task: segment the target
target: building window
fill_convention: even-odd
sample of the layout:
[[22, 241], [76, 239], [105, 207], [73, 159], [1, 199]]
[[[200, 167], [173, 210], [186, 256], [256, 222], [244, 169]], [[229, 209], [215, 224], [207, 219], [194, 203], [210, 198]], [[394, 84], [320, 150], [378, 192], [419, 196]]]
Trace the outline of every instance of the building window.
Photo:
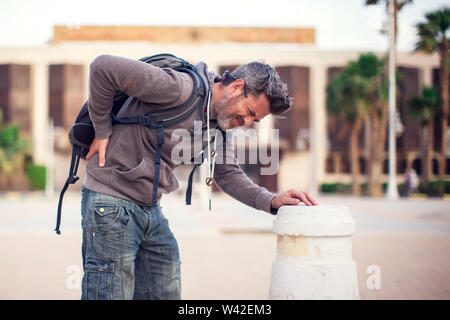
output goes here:
[[401, 158], [397, 163], [397, 173], [401, 174], [405, 174], [406, 172], [407, 164], [407, 160], [405, 158]]
[[386, 158], [383, 162], [383, 174], [389, 174], [389, 160], [387, 159]]
[[344, 155], [341, 159], [341, 163], [342, 173], [351, 173], [351, 165], [350, 161], [348, 157]]
[[328, 156], [326, 160], [326, 172], [329, 173], [334, 173], [335, 169], [334, 171], [334, 160], [332, 156]]
[[359, 159], [360, 173], [362, 174], [366, 174], [367, 172], [367, 161], [364, 157], [360, 157]]
[[420, 159], [415, 159], [412, 164], [412, 169], [414, 169], [418, 175], [421, 175], [422, 173], [422, 164]]
[[439, 173], [439, 163], [437, 159], [432, 159], [432, 171], [433, 175], [438, 175]]

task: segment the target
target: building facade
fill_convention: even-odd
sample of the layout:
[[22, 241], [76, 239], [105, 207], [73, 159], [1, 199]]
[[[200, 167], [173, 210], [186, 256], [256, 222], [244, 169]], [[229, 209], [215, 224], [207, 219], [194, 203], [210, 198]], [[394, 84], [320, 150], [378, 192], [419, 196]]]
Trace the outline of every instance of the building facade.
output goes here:
[[[260, 135], [257, 143], [269, 144], [273, 148], [279, 148], [279, 169], [276, 174], [267, 176], [260, 174], [260, 167], [264, 166], [259, 158], [256, 164], [242, 164], [244, 169], [253, 180], [273, 191], [281, 191], [292, 188], [317, 192], [321, 183], [351, 182], [348, 135], [339, 134], [340, 128], [329, 119], [326, 110], [326, 87], [331, 77], [350, 61], [357, 59], [362, 52], [350, 51], [319, 51], [314, 45], [314, 30], [306, 29], [302, 38], [300, 30], [263, 30], [262, 35], [249, 32], [240, 38], [228, 30], [219, 30], [220, 37], [212, 30], [193, 29], [185, 30], [191, 39], [181, 43], [169, 37], [164, 40], [145, 41], [146, 34], [140, 29], [141, 38], [129, 40], [125, 39], [108, 39], [108, 33], [103, 31], [92, 39], [84, 39], [82, 35], [72, 39], [75, 34], [61, 35], [62, 31], [55, 28], [55, 40], [46, 46], [27, 48], [0, 48], [0, 106], [7, 122], [16, 123], [26, 131], [34, 149], [34, 163], [48, 164], [49, 146], [47, 141], [50, 118], [55, 128], [55, 189], [60, 189], [67, 175], [70, 155], [66, 135], [88, 94], [89, 63], [98, 55], [111, 54], [137, 59], [141, 57], [164, 52], [172, 53], [194, 63], [203, 61], [216, 73], [253, 61], [263, 61], [275, 67], [281, 77], [288, 85], [294, 104], [292, 111], [284, 118], [268, 116], [255, 127], [263, 132], [278, 128], [279, 142]], [[423, 86], [439, 86], [438, 70], [439, 62], [438, 56], [398, 52], [397, 67], [401, 77], [397, 105], [404, 131], [397, 139], [398, 181], [402, 182], [406, 169], [415, 168], [421, 175], [422, 169], [420, 125], [409, 118], [407, 114], [408, 106], [407, 102], [411, 94], [419, 94]], [[362, 173], [367, 173], [367, 142], [371, 131], [365, 128], [360, 137]], [[438, 162], [439, 139], [435, 139], [434, 160]], [[259, 146], [251, 143], [237, 146], [248, 151]], [[264, 42], [264, 33], [271, 34], [270, 41]], [[180, 181], [186, 178], [185, 172], [180, 172]], [[385, 52], [375, 52], [379, 57], [384, 56]], [[387, 181], [387, 164], [384, 176]]]

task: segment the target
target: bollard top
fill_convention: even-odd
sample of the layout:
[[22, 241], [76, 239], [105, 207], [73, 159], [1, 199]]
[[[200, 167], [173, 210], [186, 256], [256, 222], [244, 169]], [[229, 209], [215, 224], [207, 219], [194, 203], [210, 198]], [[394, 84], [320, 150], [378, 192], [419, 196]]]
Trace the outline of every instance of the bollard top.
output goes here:
[[273, 225], [274, 232], [280, 235], [292, 235], [315, 236], [341, 236], [352, 235], [355, 231], [355, 223], [351, 216], [350, 210], [346, 206], [329, 205], [311, 206], [300, 205], [296, 206], [283, 206], [278, 209], [278, 213]]

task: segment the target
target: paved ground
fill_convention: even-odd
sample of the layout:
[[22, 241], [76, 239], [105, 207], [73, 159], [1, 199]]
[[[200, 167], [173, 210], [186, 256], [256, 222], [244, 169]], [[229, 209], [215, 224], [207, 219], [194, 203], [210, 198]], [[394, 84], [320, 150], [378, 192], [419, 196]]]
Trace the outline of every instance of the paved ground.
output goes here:
[[[318, 198], [321, 204], [336, 204], [348, 206], [357, 225], [357, 231], [353, 238], [353, 259], [356, 261], [361, 299], [450, 299], [450, 200], [408, 200], [390, 201], [379, 199], [322, 196]], [[194, 200], [193, 207], [184, 206], [182, 198], [174, 195], [165, 199], [162, 204], [164, 212], [179, 243], [182, 262], [182, 298], [187, 299], [267, 299], [269, 289], [271, 266], [276, 256], [276, 238], [271, 232], [274, 217], [251, 209], [227, 197], [214, 196], [213, 212], [205, 211], [205, 201]], [[80, 239], [80, 197], [78, 193], [68, 193], [65, 197], [62, 226], [62, 235], [58, 236], [53, 232], [57, 202], [57, 197], [48, 199], [39, 194], [9, 194], [0, 196], [1, 219], [0, 230], [0, 299], [80, 299], [81, 264]], [[371, 266], [378, 266], [380, 273], [380, 288], [369, 290], [367, 283]]]

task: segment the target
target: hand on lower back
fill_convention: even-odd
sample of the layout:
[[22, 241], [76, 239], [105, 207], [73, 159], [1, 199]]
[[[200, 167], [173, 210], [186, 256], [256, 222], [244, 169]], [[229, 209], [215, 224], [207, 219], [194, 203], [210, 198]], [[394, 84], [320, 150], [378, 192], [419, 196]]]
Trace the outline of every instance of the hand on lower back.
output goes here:
[[95, 137], [90, 146], [90, 147], [89, 151], [86, 157], [86, 160], [88, 160], [94, 155], [97, 153], [99, 154], [99, 164], [98, 162], [99, 167], [103, 167], [105, 165], [106, 161], [105, 156], [107, 147], [109, 142], [109, 138], [102, 139], [96, 138]]

